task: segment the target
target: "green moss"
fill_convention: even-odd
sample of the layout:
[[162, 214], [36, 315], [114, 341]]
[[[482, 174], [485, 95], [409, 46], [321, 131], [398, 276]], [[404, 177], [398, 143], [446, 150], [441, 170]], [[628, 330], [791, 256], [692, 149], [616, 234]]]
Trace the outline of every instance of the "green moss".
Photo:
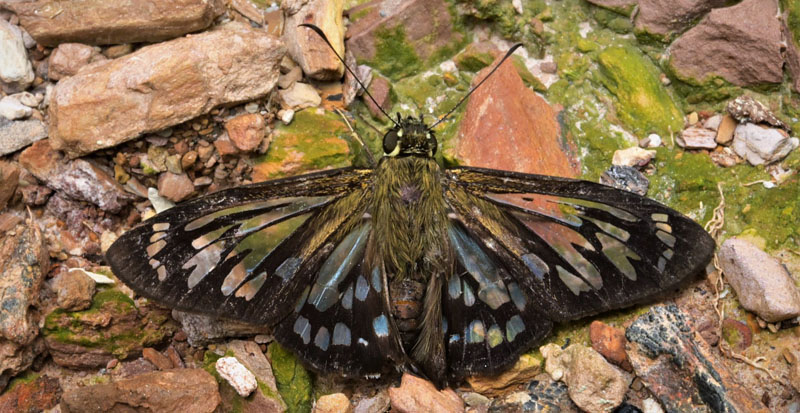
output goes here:
[[[595, 20], [602, 25], [617, 33], [623, 34], [631, 32], [633, 30], [633, 26], [629, 18], [630, 12], [625, 13], [617, 13], [615, 10], [598, 7], [592, 13]], [[633, 6], [629, 7], [632, 11]], [[623, 18], [620, 14], [624, 14]]]
[[315, 110], [303, 110], [296, 114], [291, 124], [278, 126], [269, 149], [266, 154], [256, 159], [253, 167], [255, 176], [261, 180], [270, 179], [312, 170], [318, 170], [330, 167], [342, 167], [351, 165], [352, 158], [351, 143], [342, 138], [349, 135], [349, 130], [339, 115], [333, 112], [323, 112]]
[[310, 412], [313, 401], [311, 379], [308, 373], [293, 354], [281, 346], [276, 342], [272, 342], [268, 348], [268, 356], [271, 361], [274, 375], [276, 380], [278, 390], [287, 405], [287, 412], [293, 413]]
[[632, 47], [611, 47], [598, 54], [597, 59], [601, 69], [598, 73], [598, 79], [616, 98], [615, 106], [618, 118], [629, 128], [642, 135], [654, 132], [664, 136], [681, 130], [683, 125], [683, 114], [661, 83], [657, 75], [657, 68], [643, 55]]
[[5, 394], [10, 392], [17, 386], [31, 383], [35, 381], [40, 377], [41, 377], [41, 373], [35, 372], [31, 370], [28, 370], [21, 375], [17, 376], [10, 380], [7, 387], [0, 394]]
[[376, 52], [374, 58], [366, 62], [369, 65], [388, 77], [395, 79], [402, 78], [419, 71], [422, 66], [422, 60], [411, 45], [407, 41], [404, 28], [401, 24], [393, 28], [381, 27], [375, 31], [375, 41]]
[[457, 68], [462, 71], [466, 71], [475, 73], [488, 66], [495, 60], [495, 56], [491, 53], [487, 51], [479, 51], [474, 48], [468, 46], [467, 49], [455, 56], [453, 60]]
[[535, 91], [543, 93], [547, 91], [546, 86], [534, 75], [528, 70], [525, 64], [521, 58], [515, 56], [511, 58], [511, 62], [514, 66], [517, 72], [520, 76], [526, 86], [534, 89]]
[[781, 7], [786, 13], [787, 17], [786, 21], [788, 27], [792, 34], [792, 38], [796, 46], [800, 49], [800, 3], [795, 0], [781, 0]]
[[95, 294], [91, 306], [87, 310], [72, 312], [57, 309], [46, 316], [42, 332], [44, 336], [65, 343], [104, 350], [120, 359], [127, 358], [131, 352], [138, 351], [143, 347], [156, 345], [173, 333], [175, 326], [167, 322], [168, 318], [156, 310], [148, 311], [142, 318], [133, 301], [126, 295], [117, 289], [106, 289]]

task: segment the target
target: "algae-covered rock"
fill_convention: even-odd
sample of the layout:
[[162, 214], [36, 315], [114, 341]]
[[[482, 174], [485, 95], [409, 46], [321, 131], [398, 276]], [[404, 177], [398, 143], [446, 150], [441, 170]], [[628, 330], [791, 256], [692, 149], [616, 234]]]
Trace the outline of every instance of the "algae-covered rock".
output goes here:
[[[221, 399], [219, 411], [243, 413], [255, 413], [289, 411], [275, 388], [275, 381], [271, 371], [266, 371], [270, 365], [255, 342], [233, 341], [224, 346], [225, 350], [223, 354], [219, 354], [213, 351], [208, 351], [204, 354], [203, 369], [212, 375], [217, 382]], [[235, 357], [248, 370], [255, 375], [258, 390], [246, 397], [242, 397], [227, 380], [223, 378], [217, 370], [217, 361], [225, 357]]]
[[279, 125], [273, 135], [269, 150], [265, 155], [256, 160], [253, 170], [253, 177], [255, 181], [260, 181], [303, 172], [328, 168], [345, 167], [351, 164], [351, 152], [348, 142], [341, 137], [348, 135], [349, 131], [345, 123], [336, 113], [317, 110], [306, 110], [297, 113], [290, 125]]
[[683, 114], [659, 80], [654, 66], [644, 55], [630, 47], [612, 47], [598, 54], [597, 59], [601, 69], [598, 75], [600, 81], [616, 98], [615, 106], [618, 118], [631, 130], [641, 135], [654, 132], [663, 136], [667, 136], [682, 129], [683, 121]]
[[104, 367], [112, 358], [124, 359], [140, 353], [144, 347], [155, 346], [175, 332], [177, 326], [168, 318], [168, 311], [149, 305], [137, 306], [132, 299], [117, 289], [106, 289], [95, 294], [90, 307], [84, 311], [70, 312], [57, 309], [47, 315], [42, 331], [48, 348], [55, 362], [63, 366], [77, 368], [89, 368]]
[[308, 373], [295, 356], [275, 341], [268, 346], [267, 354], [272, 364], [273, 371], [277, 384], [277, 388], [287, 405], [287, 412], [292, 413], [310, 412], [313, 398], [312, 395], [312, 386], [310, 377]]

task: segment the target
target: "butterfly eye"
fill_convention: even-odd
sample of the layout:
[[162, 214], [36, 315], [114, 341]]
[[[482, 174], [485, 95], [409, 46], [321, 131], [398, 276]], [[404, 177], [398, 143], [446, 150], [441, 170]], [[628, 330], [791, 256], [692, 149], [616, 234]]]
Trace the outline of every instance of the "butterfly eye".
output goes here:
[[429, 133], [425, 136], [427, 137], [429, 152], [430, 150], [429, 156], [432, 156], [436, 154], [438, 147], [438, 143], [436, 139], [432, 133]]
[[384, 136], [383, 144], [384, 156], [394, 156], [398, 155], [400, 151], [400, 147], [399, 138], [402, 137], [402, 130], [398, 130], [392, 129]]

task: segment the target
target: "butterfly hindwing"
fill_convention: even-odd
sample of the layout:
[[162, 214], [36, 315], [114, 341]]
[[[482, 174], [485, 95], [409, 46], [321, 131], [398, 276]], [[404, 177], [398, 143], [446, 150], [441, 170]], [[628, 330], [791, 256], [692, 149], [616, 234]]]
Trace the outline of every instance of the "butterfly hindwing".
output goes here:
[[225, 190], [178, 205], [148, 220], [124, 234], [111, 246], [106, 256], [115, 274], [136, 292], [171, 307], [255, 323], [274, 324], [288, 313], [305, 286], [312, 282], [316, 270], [332, 250], [330, 240], [340, 238], [351, 215], [366, 201], [362, 183], [368, 170], [338, 169]]
[[501, 256], [515, 279], [532, 300], [532, 304], [554, 321], [566, 321], [632, 305], [677, 286], [691, 275], [695, 274], [708, 262], [714, 249], [714, 242], [700, 226], [688, 218], [656, 202], [629, 192], [585, 181], [476, 168], [455, 168], [447, 171], [450, 186], [448, 200], [460, 214], [467, 216], [486, 232], [492, 243], [491, 249]]

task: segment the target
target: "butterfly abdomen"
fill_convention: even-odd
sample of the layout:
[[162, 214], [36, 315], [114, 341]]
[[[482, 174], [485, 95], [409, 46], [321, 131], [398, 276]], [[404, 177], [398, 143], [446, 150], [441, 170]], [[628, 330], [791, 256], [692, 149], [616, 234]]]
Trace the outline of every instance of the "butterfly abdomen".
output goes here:
[[425, 285], [421, 282], [410, 279], [396, 280], [391, 281], [389, 290], [391, 310], [399, 331], [401, 332], [404, 344], [408, 345], [415, 341], [421, 321], [421, 317], [423, 313], [423, 302], [425, 289]]

